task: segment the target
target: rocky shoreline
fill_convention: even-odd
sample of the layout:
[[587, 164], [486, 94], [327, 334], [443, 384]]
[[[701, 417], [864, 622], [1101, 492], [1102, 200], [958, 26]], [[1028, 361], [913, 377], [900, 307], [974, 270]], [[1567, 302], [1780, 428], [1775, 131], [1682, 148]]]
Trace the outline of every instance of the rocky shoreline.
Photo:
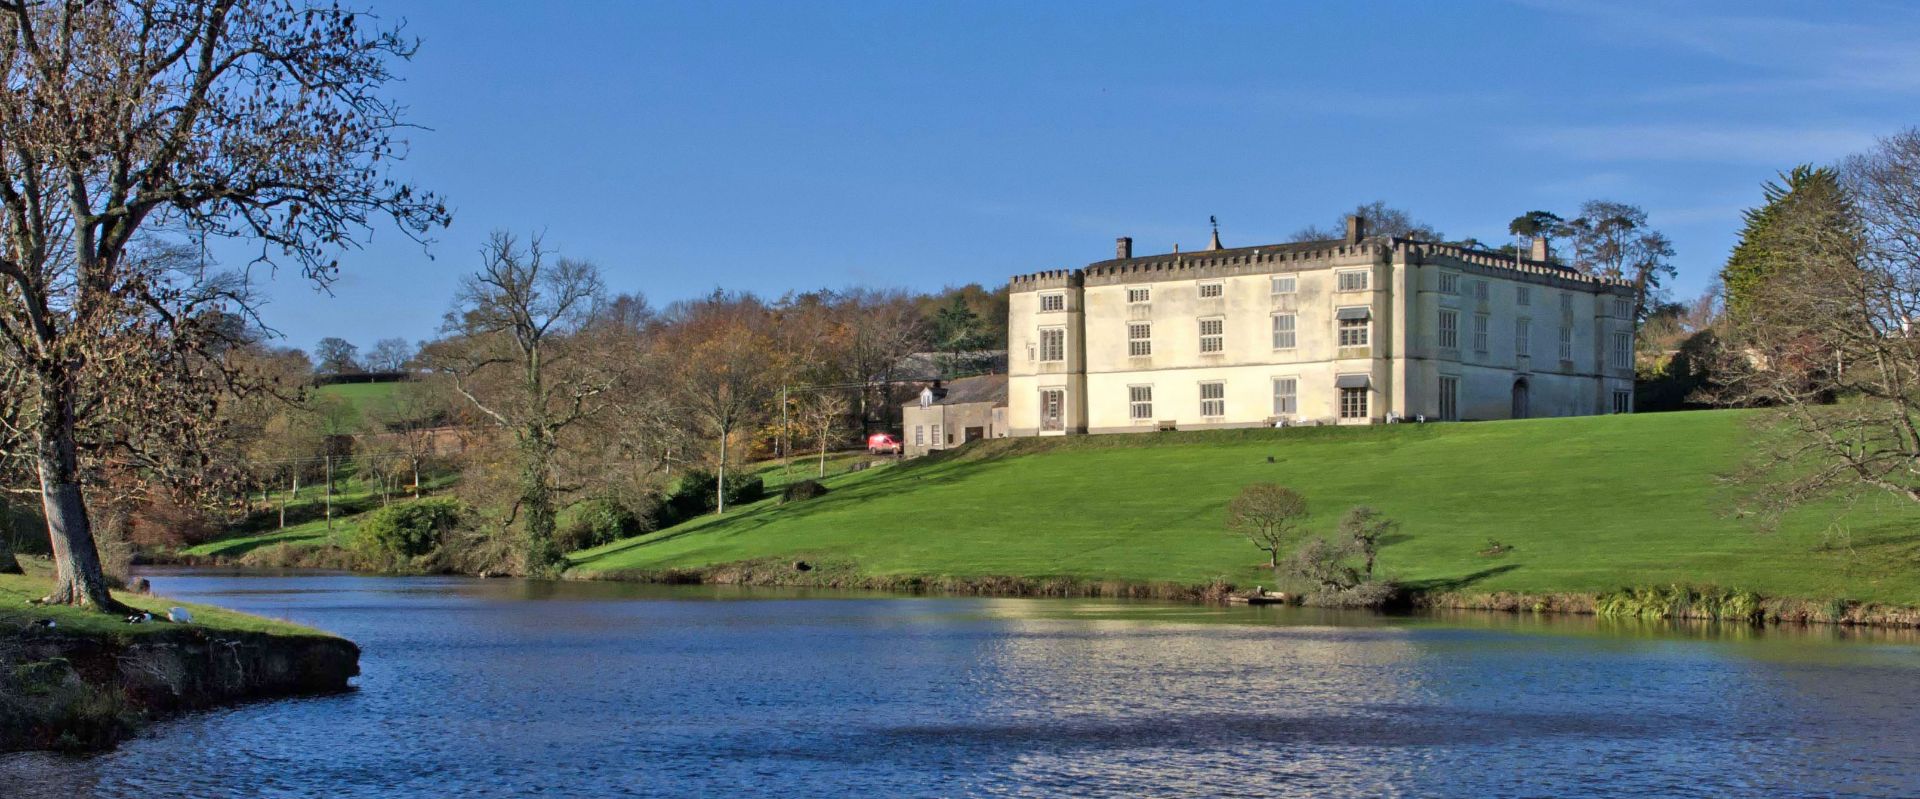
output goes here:
[[322, 635], [283, 635], [169, 624], [167, 629], [142, 631], [139, 635], [104, 635], [35, 626], [0, 633], [0, 752], [41, 749], [88, 751], [109, 748], [153, 720], [186, 711], [258, 699], [342, 691], [359, 672], [359, 648], [348, 640]]

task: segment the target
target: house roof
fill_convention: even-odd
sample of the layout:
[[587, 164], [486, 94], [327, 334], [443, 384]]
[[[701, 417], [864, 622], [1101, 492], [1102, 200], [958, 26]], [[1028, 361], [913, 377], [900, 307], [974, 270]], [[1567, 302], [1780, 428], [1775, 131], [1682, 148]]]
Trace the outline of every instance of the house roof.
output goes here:
[[[991, 374], [957, 379], [943, 384], [934, 389], [933, 405], [955, 405], [981, 403], [1004, 404], [1007, 396], [1007, 376], [1003, 374]], [[919, 400], [917, 396], [903, 406], [918, 406]]]

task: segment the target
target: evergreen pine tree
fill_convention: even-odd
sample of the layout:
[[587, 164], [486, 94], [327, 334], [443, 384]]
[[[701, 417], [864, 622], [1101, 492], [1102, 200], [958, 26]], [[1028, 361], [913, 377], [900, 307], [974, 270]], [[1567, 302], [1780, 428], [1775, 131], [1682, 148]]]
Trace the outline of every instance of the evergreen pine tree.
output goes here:
[[1739, 240], [1720, 275], [1725, 286], [1727, 311], [1738, 318], [1747, 308], [1762, 282], [1779, 273], [1786, 262], [1775, 224], [1789, 207], [1803, 205], [1836, 225], [1848, 225], [1851, 217], [1847, 198], [1836, 171], [1830, 168], [1800, 165], [1780, 175], [1780, 182], [1770, 181], [1763, 186], [1765, 201], [1762, 206], [1744, 211], [1744, 225]]

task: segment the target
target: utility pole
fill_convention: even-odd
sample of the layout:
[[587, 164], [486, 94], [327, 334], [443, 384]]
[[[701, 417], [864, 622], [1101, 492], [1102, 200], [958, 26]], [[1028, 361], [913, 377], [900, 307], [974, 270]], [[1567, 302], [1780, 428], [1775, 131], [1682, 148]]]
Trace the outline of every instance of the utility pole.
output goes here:
[[333, 458], [328, 454], [325, 458], [325, 473], [326, 477], [325, 498], [325, 507], [326, 525], [328, 530], [333, 530]]

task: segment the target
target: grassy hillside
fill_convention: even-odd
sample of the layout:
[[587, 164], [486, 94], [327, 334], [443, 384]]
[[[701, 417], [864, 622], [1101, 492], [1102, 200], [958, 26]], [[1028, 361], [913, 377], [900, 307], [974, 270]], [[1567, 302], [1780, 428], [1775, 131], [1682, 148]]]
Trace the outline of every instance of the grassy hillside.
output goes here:
[[[370, 409], [380, 404], [389, 402], [395, 393], [407, 384], [400, 381], [330, 384], [313, 389], [315, 396], [336, 397], [345, 400], [359, 418], [364, 418]], [[361, 422], [353, 421], [357, 425]]]
[[[1220, 576], [1240, 584], [1273, 583], [1257, 549], [1223, 529], [1224, 504], [1246, 483], [1269, 480], [1301, 490], [1313, 504], [1315, 528], [1328, 531], [1348, 506], [1370, 504], [1403, 523], [1380, 553], [1384, 573], [1428, 588], [1518, 592], [1605, 591], [1623, 586], [1679, 583], [1742, 588], [1776, 596], [1920, 604], [1920, 511], [1889, 498], [1874, 497], [1842, 514], [1833, 506], [1798, 511], [1775, 532], [1761, 532], [1731, 515], [1733, 493], [1716, 479], [1739, 464], [1751, 416], [1740, 411], [1701, 412], [1441, 425], [1202, 432], [985, 441], [946, 457], [829, 478], [830, 495], [785, 507], [771, 500], [573, 555], [576, 576], [703, 566], [762, 558], [801, 558], [850, 563], [868, 575], [1059, 577], [1200, 583]], [[1837, 529], [1851, 533], [1851, 547], [1825, 547]], [[1490, 538], [1513, 548], [1502, 556], [1484, 556]]]
[[[48, 619], [55, 621], [59, 629], [89, 635], [138, 636], [160, 633], [177, 627], [169, 624], [150, 624], [128, 625], [118, 617], [85, 609], [62, 606], [34, 606], [27, 602], [48, 594], [53, 586], [51, 562], [40, 558], [21, 558], [27, 573], [22, 575], [0, 575], [0, 629], [11, 631], [22, 629], [35, 620]], [[192, 612], [196, 626], [213, 631], [254, 632], [287, 636], [328, 636], [320, 631], [286, 621], [251, 615], [214, 606], [179, 602], [165, 598], [126, 591], [115, 591], [114, 598], [135, 608], [164, 616], [170, 607], [186, 607]]]

